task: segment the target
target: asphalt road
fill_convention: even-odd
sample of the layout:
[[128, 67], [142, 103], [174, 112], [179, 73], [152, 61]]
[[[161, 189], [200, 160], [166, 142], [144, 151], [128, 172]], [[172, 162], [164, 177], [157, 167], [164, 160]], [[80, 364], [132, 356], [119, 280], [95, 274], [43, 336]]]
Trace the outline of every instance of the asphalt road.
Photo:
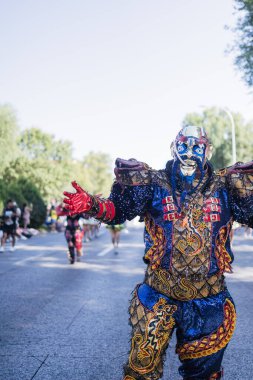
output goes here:
[[[135, 285], [142, 281], [145, 267], [142, 258], [143, 253], [142, 228], [129, 227], [129, 233], [123, 232], [119, 251], [116, 255], [111, 247], [108, 231], [103, 229], [99, 237], [91, 242], [84, 244], [84, 255], [81, 262], [69, 266], [66, 255], [66, 246], [63, 234], [54, 233], [37, 236], [27, 241], [18, 243], [18, 249], [14, 252], [0, 253], [0, 380], [7, 380], [122, 380], [122, 365], [126, 361], [129, 348], [130, 327], [128, 325], [128, 302]], [[227, 283], [236, 303], [238, 312], [237, 329], [225, 354], [224, 363], [226, 380], [253, 380], [253, 331], [252, 326], [253, 304], [253, 240], [245, 239], [241, 232], [237, 231], [234, 242], [235, 263], [233, 275], [227, 276]], [[168, 351], [165, 364], [164, 379], [177, 380], [181, 378], [177, 372], [178, 360], [175, 354], [175, 340], [173, 339]]]

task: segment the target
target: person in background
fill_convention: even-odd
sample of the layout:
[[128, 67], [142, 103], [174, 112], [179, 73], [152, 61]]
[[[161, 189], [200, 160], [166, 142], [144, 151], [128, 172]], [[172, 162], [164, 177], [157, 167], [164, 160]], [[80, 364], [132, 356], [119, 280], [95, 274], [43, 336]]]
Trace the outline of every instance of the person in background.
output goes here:
[[239, 223], [235, 221], [234, 221], [232, 225], [232, 227], [230, 231], [230, 242], [231, 246], [232, 246], [234, 239], [234, 237], [235, 231], [241, 227], [240, 223]]
[[125, 225], [123, 224], [120, 224], [116, 225], [107, 225], [106, 227], [109, 231], [111, 235], [111, 239], [115, 252], [116, 253], [117, 253], [119, 244], [121, 231], [125, 228]]
[[18, 216], [19, 218], [19, 213], [16, 206], [14, 201], [10, 199], [7, 202], [2, 214], [3, 226], [2, 224], [3, 235], [1, 239], [1, 243], [0, 252], [4, 252], [5, 245], [7, 238], [11, 238], [11, 246], [10, 251], [14, 252], [15, 248], [16, 237], [17, 221]]
[[91, 239], [99, 237], [98, 236], [99, 230], [101, 223], [94, 218], [92, 216], [90, 219], [89, 217], [90, 225], [90, 235]]
[[22, 209], [22, 216], [23, 228], [26, 230], [30, 224], [30, 218], [32, 210], [33, 209], [26, 204], [28, 203], [24, 203]]
[[68, 215], [66, 220], [65, 237], [67, 242], [68, 248], [68, 253], [69, 263], [74, 265], [75, 261], [81, 261], [82, 251], [82, 247], [83, 231], [80, 224], [80, 219], [82, 218], [82, 214], [78, 214], [80, 215], [74, 215], [72, 216]]
[[244, 237], [247, 238], [252, 238], [253, 236], [252, 232], [253, 232], [252, 228], [248, 227], [250, 226], [245, 226], [244, 229]]
[[15, 218], [15, 226], [16, 224], [15, 236], [19, 239], [23, 238], [20, 227], [20, 221], [22, 214], [22, 212], [19, 206], [18, 206], [16, 201], [13, 201], [13, 205], [15, 212], [16, 217]]
[[58, 217], [58, 216], [55, 205], [52, 205], [49, 213], [50, 219], [50, 228], [51, 232], [56, 232], [56, 224]]

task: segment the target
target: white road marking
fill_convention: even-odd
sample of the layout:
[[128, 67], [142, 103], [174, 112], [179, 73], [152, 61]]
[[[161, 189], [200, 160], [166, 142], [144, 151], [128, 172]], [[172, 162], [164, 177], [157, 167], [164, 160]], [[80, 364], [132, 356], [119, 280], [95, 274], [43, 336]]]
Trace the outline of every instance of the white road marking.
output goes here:
[[[118, 248], [120, 251], [120, 248], [143, 248], [144, 250], [144, 244], [137, 244], [139, 243], [135, 244], [122, 244], [120, 243]], [[110, 246], [108, 246], [103, 250], [96, 255], [98, 256], [104, 256], [111, 251], [115, 249], [114, 248], [111, 244]]]
[[97, 256], [104, 256], [109, 252], [114, 249], [113, 248], [110, 244], [110, 246], [105, 248], [105, 249], [100, 252], [99, 252]]

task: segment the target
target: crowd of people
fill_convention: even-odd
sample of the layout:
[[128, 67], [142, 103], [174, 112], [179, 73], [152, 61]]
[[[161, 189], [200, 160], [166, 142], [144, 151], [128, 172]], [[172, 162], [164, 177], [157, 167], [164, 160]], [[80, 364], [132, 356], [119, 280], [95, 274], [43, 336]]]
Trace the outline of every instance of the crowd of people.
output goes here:
[[[101, 223], [96, 219], [84, 213], [80, 213], [76, 215], [70, 215], [66, 216], [62, 215], [62, 205], [55, 202], [48, 206], [46, 221], [45, 223], [49, 232], [64, 232], [67, 245], [67, 254], [70, 265], [81, 261], [81, 257], [83, 254], [83, 242], [88, 242], [98, 237], [98, 235]], [[116, 255], [118, 251], [121, 231], [125, 228], [125, 224], [106, 226], [110, 234], [113, 248]]]
[[[89, 242], [98, 236], [100, 226], [100, 222], [84, 213], [73, 216], [61, 216], [62, 205], [55, 202], [53, 202], [47, 206], [47, 215], [45, 221], [44, 226], [48, 232], [63, 232], [67, 243], [67, 253], [70, 264], [74, 264], [76, 261], [80, 261], [82, 254], [83, 242]], [[32, 205], [25, 203], [20, 208], [14, 200], [9, 199], [6, 203], [1, 215], [0, 216], [0, 252], [4, 252], [6, 249], [6, 244], [8, 241], [8, 250], [12, 252], [15, 250], [17, 239], [26, 239], [34, 235], [37, 231], [30, 227], [31, 219], [31, 214], [33, 210]], [[112, 243], [116, 254], [118, 248], [120, 236], [120, 232], [124, 227], [124, 225], [119, 225], [115, 226], [108, 226], [111, 236]]]

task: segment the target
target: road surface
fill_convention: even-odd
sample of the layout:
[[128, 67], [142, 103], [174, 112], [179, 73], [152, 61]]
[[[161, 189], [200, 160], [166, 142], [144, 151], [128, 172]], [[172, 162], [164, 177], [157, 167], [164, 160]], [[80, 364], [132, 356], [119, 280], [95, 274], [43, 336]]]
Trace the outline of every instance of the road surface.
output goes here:
[[[84, 255], [81, 262], [70, 266], [67, 261], [65, 240], [62, 233], [52, 233], [40, 235], [18, 243], [18, 249], [14, 252], [5, 252], [0, 254], [0, 294], [1, 298], [0, 329], [0, 380], [122, 380], [122, 367], [127, 358], [129, 348], [130, 328], [128, 324], [128, 302], [135, 285], [142, 281], [145, 268], [142, 258], [143, 252], [142, 229], [131, 225], [122, 235], [119, 253], [115, 254], [112, 249], [108, 231], [103, 227], [98, 238], [88, 243], [84, 243]], [[238, 317], [236, 332], [225, 354], [224, 363], [226, 380], [253, 380], [253, 331], [252, 327], [253, 311], [253, 240], [244, 238], [242, 231], [237, 231], [234, 242], [235, 263], [233, 275], [227, 276], [227, 283], [237, 305]], [[175, 354], [175, 338], [169, 347], [165, 364], [164, 379], [177, 380], [181, 379], [177, 372], [178, 360]]]

